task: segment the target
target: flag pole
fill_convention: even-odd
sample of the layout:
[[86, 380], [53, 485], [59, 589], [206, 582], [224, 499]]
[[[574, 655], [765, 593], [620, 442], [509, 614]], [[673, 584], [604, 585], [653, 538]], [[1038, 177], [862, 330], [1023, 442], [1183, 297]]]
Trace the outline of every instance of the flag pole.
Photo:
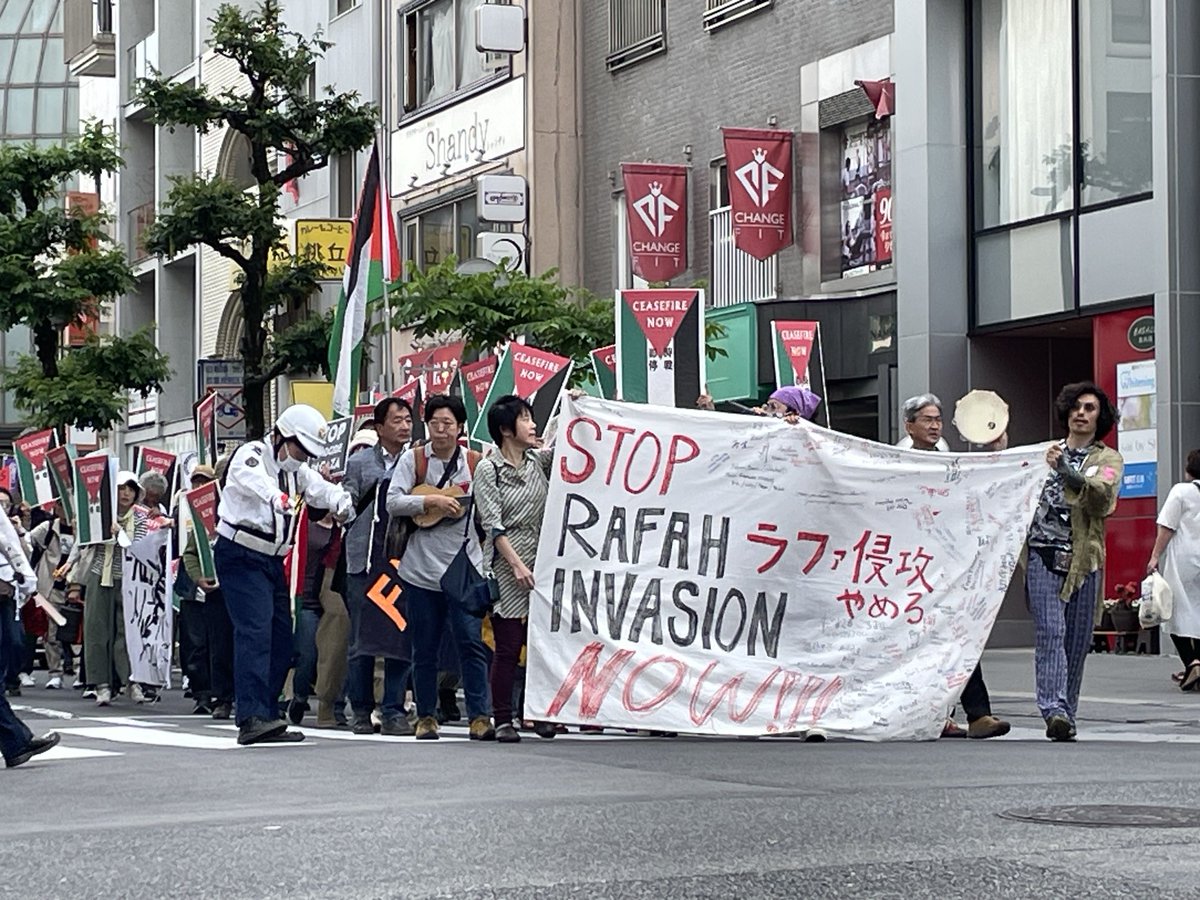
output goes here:
[[[383, 251], [385, 262], [382, 279], [385, 333], [384, 338], [384, 350], [386, 357], [381, 375], [381, 382], [385, 389], [385, 395], [390, 395], [397, 387], [394, 374], [395, 356], [393, 319], [390, 306], [388, 268], [386, 260], [390, 258], [390, 248], [385, 244]], [[385, 235], [390, 235], [393, 239], [386, 243], [394, 243], [399, 257], [399, 245], [395, 219], [392, 213], [390, 187], [388, 177], [390, 173], [390, 144], [386, 139], [386, 127], [381, 122], [376, 134], [376, 145], [380, 148], [381, 222], [386, 216], [387, 222]], [[400, 260], [401, 271], [392, 275], [403, 277], [403, 261]]]

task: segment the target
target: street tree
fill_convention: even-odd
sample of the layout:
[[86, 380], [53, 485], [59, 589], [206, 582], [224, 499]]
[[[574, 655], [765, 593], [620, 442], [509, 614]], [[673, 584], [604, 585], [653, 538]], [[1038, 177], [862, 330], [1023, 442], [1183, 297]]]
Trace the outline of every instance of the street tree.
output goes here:
[[122, 165], [113, 133], [94, 123], [66, 147], [0, 146], [0, 331], [23, 325], [30, 331], [34, 353], [21, 356], [14, 367], [4, 373], [4, 385], [33, 426], [108, 429], [125, 413], [131, 391], [146, 396], [159, 390], [171, 374], [167, 357], [160, 353], [149, 330], [126, 337], [90, 335], [82, 346], [66, 350], [63, 345], [64, 330], [69, 324], [84, 329], [96, 326], [115, 298], [133, 288], [134, 278], [123, 249], [113, 244], [107, 233], [108, 216], [64, 204], [65, 191], [78, 177], [95, 184]]
[[308, 38], [287, 28], [281, 20], [281, 0], [264, 0], [250, 11], [224, 3], [211, 20], [210, 49], [237, 64], [243, 82], [238, 88], [213, 91], [201, 83], [175, 82], [161, 76], [139, 81], [138, 95], [154, 125], [192, 127], [203, 133], [226, 127], [246, 137], [254, 185], [247, 191], [224, 177], [204, 173], [177, 179], [144, 240], [147, 251], [172, 256], [193, 245], [204, 245], [232, 262], [239, 271], [239, 298], [245, 326], [240, 351], [244, 366], [244, 398], [248, 437], [261, 437], [265, 430], [264, 397], [267, 386], [278, 376], [310, 364], [288, 352], [307, 347], [306, 341], [271, 338], [268, 315], [316, 292], [319, 263], [296, 260], [274, 267], [270, 260], [284, 242], [279, 201], [285, 185], [327, 165], [334, 156], [358, 151], [373, 142], [378, 111], [353, 92], [339, 93], [328, 87], [314, 97], [308, 90], [316, 62], [332, 46], [318, 36]]

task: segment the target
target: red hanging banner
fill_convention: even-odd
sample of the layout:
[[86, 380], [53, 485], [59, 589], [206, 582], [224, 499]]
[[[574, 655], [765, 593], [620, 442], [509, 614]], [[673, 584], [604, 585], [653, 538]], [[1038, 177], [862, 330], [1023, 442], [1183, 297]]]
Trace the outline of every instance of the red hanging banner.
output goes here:
[[758, 260], [765, 260], [793, 243], [792, 200], [793, 170], [792, 157], [793, 133], [788, 131], [730, 128], [722, 128], [733, 217], [734, 245]]
[[642, 164], [622, 164], [630, 251], [634, 273], [648, 282], [665, 282], [687, 270], [688, 202], [687, 167], [678, 165]]

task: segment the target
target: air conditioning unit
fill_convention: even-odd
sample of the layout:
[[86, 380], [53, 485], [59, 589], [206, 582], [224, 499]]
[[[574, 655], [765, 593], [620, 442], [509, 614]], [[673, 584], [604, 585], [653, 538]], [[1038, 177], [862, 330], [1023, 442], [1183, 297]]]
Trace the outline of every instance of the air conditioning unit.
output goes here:
[[499, 265], [503, 262], [509, 268], [514, 268], [524, 273], [528, 273], [527, 245], [526, 239], [523, 234], [508, 232], [484, 232], [477, 235], [477, 254], [479, 258], [486, 259]]

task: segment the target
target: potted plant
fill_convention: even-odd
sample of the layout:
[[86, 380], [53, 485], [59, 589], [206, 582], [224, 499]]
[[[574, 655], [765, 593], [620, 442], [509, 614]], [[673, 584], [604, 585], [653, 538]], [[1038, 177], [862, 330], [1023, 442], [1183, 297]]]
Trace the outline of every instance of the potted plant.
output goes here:
[[1140, 631], [1140, 625], [1138, 619], [1141, 599], [1140, 586], [1133, 582], [1115, 585], [1114, 591], [1115, 597], [1103, 600], [1104, 610], [1111, 616], [1114, 630], [1121, 633], [1130, 633]]

